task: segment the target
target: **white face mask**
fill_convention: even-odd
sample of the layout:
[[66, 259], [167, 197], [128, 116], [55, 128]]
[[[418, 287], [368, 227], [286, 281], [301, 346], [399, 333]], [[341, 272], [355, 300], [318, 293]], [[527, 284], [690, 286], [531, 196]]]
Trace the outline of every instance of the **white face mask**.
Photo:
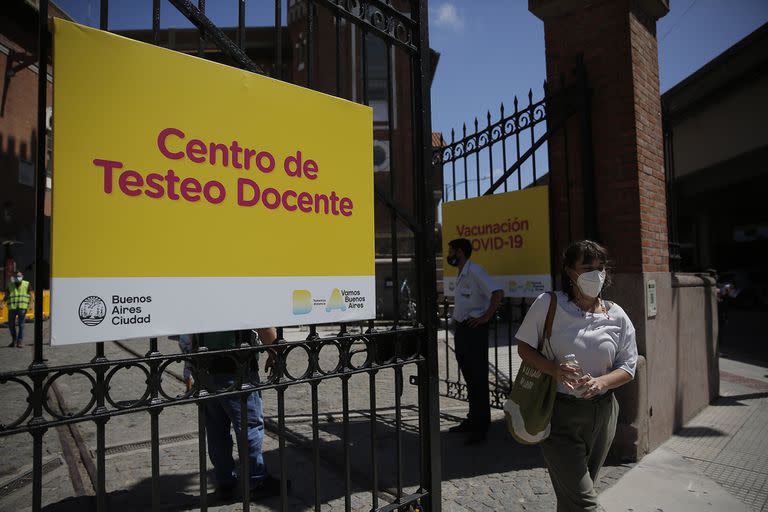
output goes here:
[[583, 273], [577, 278], [577, 285], [583, 295], [592, 298], [598, 297], [605, 282], [606, 274], [605, 270], [596, 270]]

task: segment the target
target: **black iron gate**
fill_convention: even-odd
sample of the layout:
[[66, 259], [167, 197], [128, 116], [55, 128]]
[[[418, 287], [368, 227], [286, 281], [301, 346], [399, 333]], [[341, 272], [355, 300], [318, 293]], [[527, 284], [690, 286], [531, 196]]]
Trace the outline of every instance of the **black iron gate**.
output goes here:
[[[449, 141], [433, 152], [433, 164], [441, 167], [444, 180], [443, 202], [466, 199], [491, 194], [522, 190], [534, 186], [548, 186], [553, 195], [549, 171], [550, 144], [556, 136], [559, 154], [554, 156], [565, 161], [563, 183], [570, 183], [569, 170], [570, 157], [569, 144], [581, 144], [581, 175], [586, 182], [590, 162], [586, 160], [591, 153], [591, 139], [583, 135], [590, 133], [588, 110], [589, 90], [584, 69], [581, 63], [575, 70], [573, 80], [566, 86], [566, 77], [561, 77], [555, 91], [545, 81], [542, 99], [536, 100], [531, 89], [522, 102], [515, 96], [511, 109], [502, 103], [497, 116], [489, 111], [468, 128], [465, 123], [459, 132], [452, 130]], [[506, 297], [490, 324], [488, 344], [488, 366], [492, 407], [502, 408], [520, 364], [514, 335], [532, 299]], [[451, 331], [452, 297], [445, 293], [441, 300], [440, 318], [442, 323], [440, 380], [445, 384], [440, 390], [445, 396], [467, 401], [467, 389], [455, 360], [453, 338]], [[564, 222], [569, 241], [572, 236], [570, 190], [565, 190], [567, 209], [555, 215], [550, 201], [551, 233], [556, 222]], [[551, 258], [554, 284], [555, 246], [553, 242]], [[590, 203], [585, 200], [585, 218], [589, 218]], [[585, 184], [585, 193], [591, 188]]]
[[[235, 360], [239, 369], [236, 384], [225, 391], [205, 391], [207, 356], [214, 352], [201, 347], [187, 356], [160, 353], [158, 339], [150, 339], [145, 354], [131, 357], [107, 359], [104, 342], [95, 345], [92, 359], [77, 364], [49, 365], [44, 348], [44, 330], [41, 299], [35, 304], [34, 355], [29, 368], [0, 374], [0, 387], [19, 386], [29, 404], [19, 416], [0, 427], [0, 437], [31, 435], [32, 445], [32, 510], [41, 511], [43, 501], [43, 439], [53, 428], [86, 422], [96, 425], [95, 465], [90, 471], [98, 511], [110, 509], [106, 471], [106, 434], [111, 419], [124, 415], [146, 413], [149, 417], [151, 464], [151, 509], [160, 509], [160, 447], [159, 418], [166, 408], [187, 404], [197, 405], [199, 447], [199, 507], [205, 511], [208, 504], [204, 401], [223, 394], [239, 396], [244, 403], [248, 392], [259, 391], [276, 395], [276, 419], [269, 423], [279, 439], [279, 471], [282, 478], [280, 509], [288, 510], [288, 444], [292, 442], [286, 428], [287, 392], [297, 386], [309, 386], [311, 401], [311, 431], [307, 448], [311, 451], [314, 510], [321, 510], [321, 414], [318, 397], [321, 384], [332, 379], [341, 383], [341, 454], [345, 509], [352, 510], [354, 448], [350, 435], [350, 379], [367, 375], [370, 468], [366, 479], [370, 492], [369, 510], [440, 509], [440, 472], [438, 411], [437, 318], [428, 312], [436, 311], [433, 203], [429, 81], [430, 72], [426, 0], [275, 0], [272, 55], [259, 64], [249, 54], [246, 0], [231, 0], [239, 7], [235, 41], [206, 17], [205, 0], [169, 0], [198, 30], [200, 57], [213, 46], [219, 59], [231, 65], [374, 106], [375, 136], [390, 144], [389, 168], [376, 176], [376, 208], [377, 256], [392, 263], [390, 271], [398, 283], [398, 258], [408, 251], [414, 265], [417, 319], [401, 319], [397, 286], [383, 297], [393, 302], [391, 317], [362, 324], [347, 324], [319, 329], [312, 325], [305, 340], [286, 342], [285, 329], [278, 329], [275, 374], [253, 380], [246, 371], [266, 346], [247, 344], [222, 352]], [[418, 459], [416, 485], [407, 493], [404, 478], [403, 372], [415, 367], [418, 392], [416, 431]], [[47, 137], [38, 137], [36, 169], [36, 269], [42, 269], [47, 243], [44, 226]], [[91, 391], [86, 404], [77, 411], [59, 411], [49, 399], [58, 380], [69, 376], [83, 378]], [[381, 434], [377, 390], [383, 376], [394, 385], [393, 451], [384, 454], [376, 446]], [[138, 398], [122, 402], [113, 395], [116, 376], [126, 369], [138, 370], [146, 384]], [[162, 385], [171, 378], [171, 366], [190, 359], [196, 376], [193, 390], [175, 396]], [[39, 70], [46, 70], [49, 62], [48, 0], [39, 0]], [[46, 72], [39, 73], [37, 134], [46, 133]], [[151, 42], [161, 44], [161, 0], [153, 0]], [[241, 475], [247, 475], [245, 427], [238, 441]], [[109, 0], [101, 0], [100, 29], [109, 30]], [[391, 485], [382, 489], [383, 457], [394, 458], [388, 466]], [[343, 253], [345, 243], [356, 241], [328, 240], [328, 246]], [[328, 350], [338, 355], [330, 367], [320, 364]], [[306, 363], [298, 368], [289, 362], [297, 352]], [[42, 279], [35, 279], [36, 297], [43, 297]], [[282, 26], [284, 8], [289, 18], [289, 31]], [[243, 492], [243, 509], [249, 508], [249, 494]], [[293, 51], [293, 60], [286, 60], [286, 52]], [[284, 45], [287, 36], [294, 45]]]

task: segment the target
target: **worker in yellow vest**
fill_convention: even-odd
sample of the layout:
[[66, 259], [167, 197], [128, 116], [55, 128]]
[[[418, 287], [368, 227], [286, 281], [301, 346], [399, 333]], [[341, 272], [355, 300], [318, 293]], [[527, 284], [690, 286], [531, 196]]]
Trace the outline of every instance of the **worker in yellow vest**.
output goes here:
[[[10, 331], [12, 340], [9, 347], [22, 347], [25, 317], [30, 303], [30, 283], [24, 280], [22, 271], [18, 271], [11, 279], [7, 287], [7, 292], [5, 296], [9, 313], [8, 316], [8, 324]], [[17, 330], [17, 320], [18, 322], [18, 333]]]

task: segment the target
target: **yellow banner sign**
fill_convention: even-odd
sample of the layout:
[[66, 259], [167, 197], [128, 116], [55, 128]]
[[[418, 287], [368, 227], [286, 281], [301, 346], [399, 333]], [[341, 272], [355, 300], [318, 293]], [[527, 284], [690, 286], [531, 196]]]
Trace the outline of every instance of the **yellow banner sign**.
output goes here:
[[[54, 21], [54, 122], [52, 342], [61, 343], [371, 318], [375, 316], [372, 138], [371, 108], [247, 72], [58, 19]], [[339, 238], [355, 241], [336, 251]]]
[[[471, 241], [473, 249], [471, 260], [482, 265], [490, 275], [495, 277], [507, 296], [516, 297], [536, 297], [541, 293], [552, 289], [551, 274], [548, 187], [533, 187], [528, 189], [445, 203], [442, 208], [443, 254], [448, 253], [448, 241], [459, 238], [465, 238]], [[444, 264], [444, 288], [446, 295], [454, 295], [457, 268]]]

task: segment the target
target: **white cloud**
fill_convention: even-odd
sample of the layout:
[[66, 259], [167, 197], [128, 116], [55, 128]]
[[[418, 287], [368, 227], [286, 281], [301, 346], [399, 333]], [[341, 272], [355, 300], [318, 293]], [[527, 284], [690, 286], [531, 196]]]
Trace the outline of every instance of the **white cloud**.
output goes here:
[[435, 26], [448, 28], [456, 30], [461, 30], [464, 25], [464, 21], [460, 16], [454, 4], [450, 3], [446, 3], [437, 7], [435, 11], [434, 22]]

